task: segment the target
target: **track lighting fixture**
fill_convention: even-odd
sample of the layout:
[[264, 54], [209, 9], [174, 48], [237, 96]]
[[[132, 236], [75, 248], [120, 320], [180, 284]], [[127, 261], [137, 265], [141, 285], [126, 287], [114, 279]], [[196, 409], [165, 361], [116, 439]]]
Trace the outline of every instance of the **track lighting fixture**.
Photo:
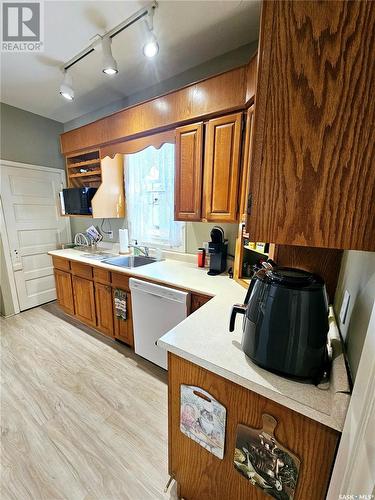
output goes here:
[[143, 53], [146, 57], [151, 58], [158, 54], [159, 49], [159, 45], [156, 38], [155, 34], [152, 32], [150, 32], [147, 40], [143, 47]]
[[117, 62], [114, 58], [112, 54], [111, 45], [112, 41], [110, 37], [106, 36], [101, 39], [101, 46], [103, 57], [103, 65], [102, 70], [105, 74], [110, 76], [114, 75], [118, 73], [118, 69]]
[[92, 52], [101, 50], [102, 54], [102, 71], [107, 75], [114, 75], [118, 73], [118, 67], [117, 62], [113, 56], [111, 47], [112, 39], [120, 33], [134, 24], [140, 22], [145, 23], [146, 27], [146, 34], [145, 43], [143, 47], [143, 54], [147, 57], [152, 58], [159, 52], [159, 45], [153, 30], [153, 21], [154, 11], [158, 6], [155, 0], [149, 4], [142, 8], [113, 28], [102, 35], [96, 35], [94, 42], [92, 42], [72, 58], [63, 65], [62, 70], [64, 73], [64, 78], [60, 88], [60, 94], [65, 98], [70, 101], [74, 99], [74, 94], [71, 75], [67, 71]]
[[60, 86], [60, 94], [66, 99], [70, 101], [74, 100], [74, 94], [72, 78], [70, 74], [67, 70], [64, 70], [64, 77], [62, 82]]
[[143, 47], [143, 53], [146, 57], [151, 58], [158, 54], [159, 46], [155, 35], [153, 31], [153, 24], [154, 8], [150, 8], [145, 19], [146, 28], [147, 30], [146, 41]]

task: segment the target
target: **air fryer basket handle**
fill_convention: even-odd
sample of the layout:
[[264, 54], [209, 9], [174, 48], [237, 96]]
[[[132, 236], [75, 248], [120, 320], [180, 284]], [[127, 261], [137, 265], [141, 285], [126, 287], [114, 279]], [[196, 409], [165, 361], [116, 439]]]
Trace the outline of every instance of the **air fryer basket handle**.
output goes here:
[[235, 321], [237, 313], [242, 314], [244, 315], [246, 312], [246, 308], [247, 308], [245, 304], [234, 304], [232, 307], [230, 318], [230, 320], [229, 331], [232, 332], [234, 331]]

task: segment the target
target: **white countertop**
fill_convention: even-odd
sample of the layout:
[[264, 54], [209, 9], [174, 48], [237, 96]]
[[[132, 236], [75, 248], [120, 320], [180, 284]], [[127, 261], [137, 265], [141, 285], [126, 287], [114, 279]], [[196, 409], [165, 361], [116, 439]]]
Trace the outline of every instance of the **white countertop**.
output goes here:
[[332, 340], [334, 359], [330, 383], [323, 389], [310, 384], [289, 380], [262, 369], [249, 360], [241, 349], [242, 321], [237, 320], [235, 332], [229, 333], [229, 318], [232, 304], [243, 302], [246, 290], [234, 281], [223, 275], [211, 277], [207, 275], [207, 271], [196, 267], [193, 263], [168, 259], [137, 268], [128, 269], [113, 266], [82, 256], [82, 251], [67, 249], [52, 251], [48, 253], [58, 256], [141, 278], [153, 280], [190, 290], [195, 292], [214, 296], [211, 300], [158, 340], [161, 347], [210, 371], [336, 430], [342, 430], [349, 400], [349, 386], [341, 344], [332, 310], [330, 320], [330, 336]]

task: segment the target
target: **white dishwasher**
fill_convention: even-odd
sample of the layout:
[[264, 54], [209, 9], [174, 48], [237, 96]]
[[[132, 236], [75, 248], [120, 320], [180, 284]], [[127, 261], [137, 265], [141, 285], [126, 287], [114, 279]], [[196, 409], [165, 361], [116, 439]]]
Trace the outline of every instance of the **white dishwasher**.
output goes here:
[[130, 278], [129, 283], [131, 294], [133, 322], [134, 344], [135, 352], [141, 356], [166, 369], [167, 369], [167, 352], [156, 345], [156, 341], [162, 336], [182, 321], [187, 315], [190, 304], [190, 294], [188, 293], [132, 278]]

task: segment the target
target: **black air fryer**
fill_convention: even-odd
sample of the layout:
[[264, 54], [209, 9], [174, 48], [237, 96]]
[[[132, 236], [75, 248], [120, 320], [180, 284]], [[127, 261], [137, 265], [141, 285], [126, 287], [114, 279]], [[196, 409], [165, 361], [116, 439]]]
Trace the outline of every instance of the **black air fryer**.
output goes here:
[[318, 276], [299, 269], [280, 267], [269, 267], [259, 270], [251, 281], [244, 305], [233, 305], [230, 321], [230, 331], [234, 330], [236, 313], [244, 314], [242, 348], [245, 353], [253, 362], [266, 369], [287, 376], [318, 381], [322, 376], [326, 366], [327, 354], [327, 336], [329, 328], [328, 317], [328, 304], [324, 281]]

